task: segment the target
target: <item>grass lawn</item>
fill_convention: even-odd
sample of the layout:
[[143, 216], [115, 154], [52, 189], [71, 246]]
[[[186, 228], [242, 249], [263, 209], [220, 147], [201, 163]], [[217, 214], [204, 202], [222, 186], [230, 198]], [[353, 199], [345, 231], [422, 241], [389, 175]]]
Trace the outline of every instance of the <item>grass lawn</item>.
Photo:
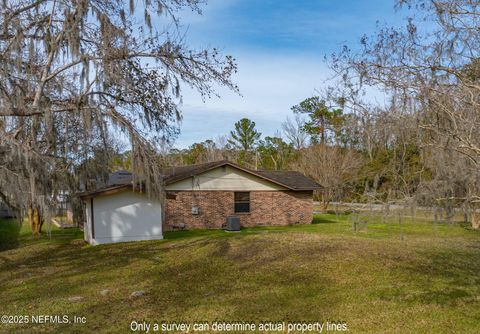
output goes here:
[[[380, 219], [371, 219], [367, 227], [354, 233], [348, 216], [316, 215], [314, 225], [244, 229], [239, 234], [220, 231], [191, 231], [166, 233], [165, 240], [106, 245], [92, 247], [78, 242], [83, 236], [77, 229], [53, 230], [51, 238], [32, 239], [27, 225], [21, 227], [13, 221], [0, 221], [0, 315], [54, 315], [85, 316], [86, 324], [0, 324], [0, 332], [52, 332], [59, 333], [88, 332], [103, 333], [128, 332], [131, 320], [152, 322], [173, 321], [197, 322], [202, 321], [335, 321], [346, 322], [349, 333], [480, 333], [480, 232], [471, 230], [460, 224], [435, 224], [431, 222], [393, 221], [383, 225]], [[145, 296], [130, 298], [131, 292], [145, 290]], [[68, 300], [72, 297], [84, 297], [80, 300]]]

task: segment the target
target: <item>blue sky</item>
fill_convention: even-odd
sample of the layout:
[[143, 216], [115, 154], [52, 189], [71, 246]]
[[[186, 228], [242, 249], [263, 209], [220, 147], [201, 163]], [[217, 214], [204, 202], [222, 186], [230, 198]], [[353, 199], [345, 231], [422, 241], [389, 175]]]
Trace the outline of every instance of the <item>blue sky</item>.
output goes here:
[[247, 117], [255, 121], [263, 135], [273, 135], [287, 116], [291, 116], [290, 107], [321, 90], [332, 75], [324, 62], [324, 56], [337, 51], [346, 44], [354, 48], [363, 34], [373, 33], [377, 24], [397, 25], [401, 23], [401, 14], [395, 13], [393, 0], [290, 0], [286, 1], [258, 0], [210, 0], [203, 8], [203, 15], [187, 12], [182, 12], [182, 23], [187, 32], [186, 37], [188, 45], [195, 47], [217, 47], [226, 54], [232, 54], [237, 60], [239, 73], [233, 78], [240, 89], [242, 96], [237, 95], [222, 88], [217, 89], [221, 97], [203, 101], [197, 93], [186, 88], [183, 92], [183, 119], [180, 126], [181, 134], [174, 145], [179, 148], [184, 148], [194, 143], [228, 134], [236, 121], [243, 117]]

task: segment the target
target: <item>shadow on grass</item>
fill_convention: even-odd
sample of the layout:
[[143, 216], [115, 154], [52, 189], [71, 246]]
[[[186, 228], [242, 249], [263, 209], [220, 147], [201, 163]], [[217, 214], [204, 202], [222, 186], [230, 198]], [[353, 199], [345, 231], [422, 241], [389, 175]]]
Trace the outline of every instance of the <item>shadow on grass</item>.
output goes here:
[[[19, 305], [30, 305], [32, 300], [41, 305], [52, 302], [63, 303], [71, 309], [65, 312], [87, 316], [88, 322], [84, 327], [76, 327], [52, 324], [42, 328], [57, 333], [77, 331], [122, 332], [127, 331], [129, 322], [140, 314], [147, 320], [158, 320], [158, 314], [170, 320], [194, 320], [197, 315], [203, 320], [214, 321], [216, 316], [222, 319], [271, 319], [280, 321], [292, 315], [296, 319], [303, 319], [298, 314], [309, 310], [317, 316], [319, 311], [315, 304], [331, 282], [303, 270], [293, 270], [291, 265], [297, 257], [303, 256], [304, 252], [291, 247], [286, 248], [273, 242], [265, 242], [258, 238], [249, 239], [245, 242], [238, 242], [231, 238], [215, 239], [194, 238], [180, 242], [146, 242], [92, 247], [69, 244], [55, 245], [52, 249], [30, 257], [29, 261], [15, 262], [16, 268], [21, 262], [40, 271], [47, 260], [49, 267], [60, 266], [58, 272], [36, 277], [36, 281], [48, 282], [47, 287], [36, 286], [23, 293], [14, 294], [14, 287], [10, 285], [9, 302]], [[92, 292], [107, 288], [114, 290], [112, 285], [122, 281], [122, 288], [105, 297], [98, 294], [94, 300]], [[145, 296], [137, 299], [129, 298], [129, 293], [135, 289], [146, 290]], [[68, 303], [67, 298], [75, 295], [84, 296], [85, 300], [80, 303]], [[337, 302], [330, 296], [328, 308]], [[314, 315], [307, 314], [306, 319], [314, 320]], [[29, 325], [15, 329], [33, 329]], [[130, 263], [130, 268], [120, 269]], [[117, 321], [111, 321], [113, 315]], [[155, 261], [156, 256], [162, 258]], [[101, 327], [94, 327], [101, 323]]]
[[337, 224], [343, 222], [342, 220], [338, 221], [334, 218], [318, 217], [319, 216], [313, 218], [315, 219], [312, 220], [312, 224]]
[[480, 262], [478, 261], [479, 255], [478, 251], [455, 250], [445, 250], [441, 252], [426, 252], [425, 257], [429, 259], [429, 263], [412, 268], [412, 272], [428, 276], [445, 286], [442, 290], [436, 289], [431, 286], [422, 293], [419, 298], [430, 300], [437, 303], [456, 304], [456, 302], [464, 301], [475, 302], [480, 294]]
[[[171, 313], [180, 308], [185, 312], [193, 312], [197, 306], [208, 308], [213, 301], [215, 310], [229, 312], [236, 299], [242, 300], [246, 305], [242, 312], [246, 315], [251, 308], [259, 312], [274, 302], [284, 305], [284, 313], [303, 299], [311, 302], [311, 298], [302, 294], [303, 287], [293, 292], [288, 289], [292, 283], [301, 281], [311, 287], [310, 292], [317, 297], [326, 283], [320, 283], [316, 277], [290, 270], [283, 263], [286, 259], [299, 258], [305, 253], [299, 250], [290, 251], [271, 242], [266, 244], [262, 237], [251, 239], [245, 243], [236, 241], [252, 234], [228, 234], [223, 231], [199, 232], [174, 232], [182, 236], [165, 242], [151, 241], [94, 246], [82, 245], [74, 241], [74, 233], [70, 239], [37, 240], [18, 249], [23, 253], [15, 259], [0, 265], [0, 272], [8, 273], [9, 280], [0, 283], [1, 294], [9, 304], [30, 305], [33, 299], [41, 304], [52, 301], [69, 305], [68, 298], [75, 295], [86, 296], [86, 302], [91, 304], [91, 291], [113, 286], [120, 275], [125, 288], [133, 290], [122, 293], [124, 303], [130, 303], [129, 294], [135, 289], [146, 288], [147, 296], [142, 302], [146, 308], [155, 310], [166, 307]], [[99, 304], [95, 306], [107, 315], [111, 304]], [[215, 301], [217, 296], [223, 297], [221, 301]], [[231, 288], [237, 292], [232, 295]]]
[[0, 221], [0, 251], [3, 251], [19, 247], [19, 238], [21, 227], [22, 227], [16, 219], [5, 219]]
[[[27, 247], [28, 249], [22, 257], [2, 263], [0, 261], [0, 272], [9, 273], [9, 281], [0, 282], [0, 290], [4, 296], [11, 303], [16, 303], [20, 305], [29, 305], [32, 300], [54, 300], [63, 301], [72, 296], [85, 294], [84, 286], [97, 286], [109, 283], [118, 271], [136, 261], [141, 261], [152, 256], [148, 244], [137, 245], [133, 247], [95, 247], [77, 245], [67, 242], [57, 243], [39, 247]], [[45, 290], [50, 291], [45, 294]], [[13, 284], [9, 282], [18, 282]]]
[[409, 281], [408, 288], [399, 290], [397, 289], [381, 292], [382, 299], [401, 301], [416, 304], [430, 304], [445, 305], [452, 307], [463, 305], [466, 303], [478, 303], [478, 297], [480, 294], [480, 266], [478, 250], [453, 249], [449, 247], [441, 250], [435, 248], [421, 251], [416, 259], [412, 259], [400, 266], [401, 270], [408, 273]]
[[[159, 268], [159, 274], [155, 276], [152, 284], [157, 295], [164, 295], [156, 301], [165, 304], [166, 309], [161, 310], [167, 315], [181, 309], [183, 314], [194, 314], [199, 310], [213, 310], [217, 318], [228, 318], [234, 315], [244, 319], [261, 318], [279, 321], [292, 314], [292, 309], [303, 310], [312, 308], [313, 301], [319, 298], [331, 282], [327, 277], [314, 275], [309, 271], [293, 266], [305, 254], [304, 250], [293, 247], [289, 237], [282, 243], [275, 242], [278, 238], [270, 235], [267, 240], [259, 236], [241, 240], [228, 238], [216, 239], [215, 242], [205, 240], [189, 251], [184, 246], [171, 255], [182, 257], [181, 261], [169, 263]], [[323, 245], [318, 244], [318, 249], [313, 250], [315, 254], [324, 256]], [[335, 294], [330, 294], [329, 306], [333, 306], [336, 302]], [[182, 256], [182, 252], [189, 253], [188, 257]], [[167, 296], [163, 291], [171, 291]], [[164, 279], [169, 277], [177, 279]]]

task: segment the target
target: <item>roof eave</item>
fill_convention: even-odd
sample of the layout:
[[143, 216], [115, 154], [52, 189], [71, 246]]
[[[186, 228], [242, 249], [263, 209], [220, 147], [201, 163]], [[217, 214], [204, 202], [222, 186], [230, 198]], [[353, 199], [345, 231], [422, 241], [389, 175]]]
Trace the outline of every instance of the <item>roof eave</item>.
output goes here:
[[289, 190], [296, 191], [307, 191], [321, 189], [323, 188], [321, 186], [315, 187], [302, 188], [298, 188], [292, 187], [281, 182], [277, 180], [272, 179], [266, 176], [249, 169], [243, 167], [231, 162], [227, 160], [223, 160], [218, 162], [218, 164], [213, 165], [206, 169], [201, 171], [200, 173], [190, 173], [187, 175], [183, 175], [179, 177], [172, 177], [166, 180], [165, 181], [165, 185], [170, 185], [177, 182], [188, 178], [193, 177], [199, 174], [204, 173], [213, 169], [227, 165], [252, 175], [254, 175], [260, 178], [281, 186]]
[[315, 187], [301, 188], [296, 188], [292, 190], [296, 191], [311, 191], [323, 189], [320, 185], [319, 187]]
[[132, 188], [132, 184], [125, 184], [121, 185], [118, 185], [96, 190], [95, 191], [91, 191], [80, 193], [79, 192], [79, 197], [82, 199], [86, 199], [94, 197], [101, 195], [107, 195], [117, 193], [122, 191], [127, 190]]

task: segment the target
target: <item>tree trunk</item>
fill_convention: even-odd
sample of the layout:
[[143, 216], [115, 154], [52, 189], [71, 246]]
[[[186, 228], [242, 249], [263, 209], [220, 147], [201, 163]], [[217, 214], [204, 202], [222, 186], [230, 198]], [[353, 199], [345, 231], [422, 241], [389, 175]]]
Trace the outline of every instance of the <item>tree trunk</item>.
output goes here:
[[472, 210], [471, 215], [471, 222], [472, 228], [477, 229], [479, 229], [480, 227], [480, 217], [478, 213], [476, 210]]
[[31, 204], [29, 204], [27, 212], [29, 223], [31, 227], [32, 231], [33, 234], [34, 228], [34, 224], [33, 213], [33, 209]]
[[322, 201], [320, 203], [320, 209], [321, 213], [327, 213], [328, 206], [329, 202], [322, 198]]
[[39, 207], [34, 207], [31, 205], [29, 205], [28, 210], [28, 217], [32, 231], [33, 235], [35, 236], [40, 234], [44, 222], [44, 218], [41, 214], [40, 209]]
[[328, 190], [324, 189], [322, 192], [322, 194], [320, 204], [320, 211], [323, 213], [327, 213], [328, 206], [330, 201], [330, 198]]
[[34, 209], [33, 216], [34, 225], [33, 232], [34, 235], [38, 235], [39, 233], [39, 228], [41, 219], [40, 214], [38, 208], [39, 207], [35, 207]]
[[463, 210], [464, 222], [466, 224], [470, 221], [470, 217], [468, 207], [466, 203], [464, 203], [462, 207]]

